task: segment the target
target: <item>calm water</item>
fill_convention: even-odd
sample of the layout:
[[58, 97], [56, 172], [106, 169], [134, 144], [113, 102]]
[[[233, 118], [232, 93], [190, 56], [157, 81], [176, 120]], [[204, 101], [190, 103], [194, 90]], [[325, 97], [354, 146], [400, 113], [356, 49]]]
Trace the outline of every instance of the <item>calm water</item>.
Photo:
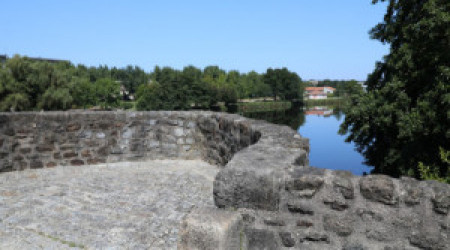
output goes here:
[[345, 136], [338, 134], [339, 127], [345, 116], [339, 109], [327, 107], [311, 107], [307, 108], [299, 107], [293, 107], [292, 109], [281, 111], [260, 112], [252, 113], [243, 113], [242, 115], [250, 118], [267, 120], [274, 123], [287, 125], [296, 130], [303, 136], [310, 139], [310, 165], [316, 167], [340, 170], [347, 170], [357, 175], [361, 175], [365, 172], [369, 173], [372, 168], [362, 163], [364, 159], [362, 155], [357, 152], [353, 143], [345, 143]]

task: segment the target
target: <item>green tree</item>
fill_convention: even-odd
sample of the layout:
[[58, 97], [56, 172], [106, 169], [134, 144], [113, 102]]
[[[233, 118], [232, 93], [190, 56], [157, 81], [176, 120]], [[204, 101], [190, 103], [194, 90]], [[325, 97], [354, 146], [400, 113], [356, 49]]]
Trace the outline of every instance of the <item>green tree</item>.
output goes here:
[[96, 98], [98, 102], [103, 109], [107, 109], [111, 108], [116, 107], [119, 105], [120, 95], [120, 87], [119, 83], [116, 82], [110, 78], [104, 78], [97, 80], [95, 83], [95, 88], [94, 86]]
[[3, 111], [21, 111], [28, 110], [30, 107], [29, 97], [25, 94], [21, 93], [14, 93], [7, 95], [0, 103], [0, 110]]
[[[369, 76], [367, 82], [367, 93], [353, 99], [346, 112], [345, 122], [341, 126], [341, 133], [350, 133], [346, 141], [354, 141], [365, 157], [368, 164], [375, 166], [374, 172], [387, 174], [395, 176], [410, 175], [421, 177], [418, 167], [420, 162], [428, 166], [437, 166], [439, 176], [447, 176], [449, 171], [448, 164], [443, 164], [439, 154], [440, 148], [448, 152], [450, 145], [450, 48], [450, 2], [446, 0], [390, 0], [387, 9], [384, 20], [372, 29], [370, 33], [373, 38], [390, 45], [390, 53], [384, 57], [383, 61], [377, 63], [374, 71]], [[374, 0], [373, 4], [380, 1]]]
[[97, 102], [95, 92], [95, 85], [88, 80], [88, 78], [82, 78], [84, 77], [79, 78], [77, 77], [72, 80], [70, 87], [70, 91], [71, 95], [73, 98], [73, 102], [76, 106], [81, 107], [85, 109], [89, 106], [97, 105], [96, 104]]
[[278, 97], [281, 100], [288, 100], [301, 99], [303, 94], [301, 82], [301, 78], [294, 72], [290, 72], [287, 68], [275, 69], [269, 68], [266, 72], [264, 76], [264, 82], [271, 87], [272, 93], [276, 101]]
[[155, 72], [151, 75], [152, 81], [150, 84], [142, 85], [138, 89], [137, 95], [138, 99], [137, 108], [140, 110], [186, 110], [191, 107], [190, 102], [189, 87], [183, 84], [184, 79], [181, 72], [165, 66], [163, 69], [155, 68]]
[[39, 107], [46, 110], [66, 110], [70, 108], [72, 104], [73, 100], [72, 96], [70, 94], [69, 89], [65, 88], [57, 88], [51, 87], [45, 91], [39, 104]]

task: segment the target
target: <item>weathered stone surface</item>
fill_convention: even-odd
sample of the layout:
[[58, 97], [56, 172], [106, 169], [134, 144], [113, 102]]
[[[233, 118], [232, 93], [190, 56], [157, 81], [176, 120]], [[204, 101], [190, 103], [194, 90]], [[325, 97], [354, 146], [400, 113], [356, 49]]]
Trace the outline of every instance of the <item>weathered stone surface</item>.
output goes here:
[[55, 167], [58, 165], [54, 162], [48, 162], [46, 165], [46, 167], [50, 168]]
[[[240, 214], [242, 209], [248, 218], [242, 215], [243, 230], [267, 230], [272, 233], [276, 247], [287, 248], [279, 232], [289, 233], [296, 243], [294, 247], [310, 249], [342, 249], [352, 242], [363, 243], [366, 249], [382, 249], [386, 246], [391, 246], [395, 249], [415, 249], [426, 246], [412, 240], [409, 246], [411, 231], [427, 235], [430, 228], [436, 228], [439, 232], [429, 234], [439, 238], [442, 245], [448, 248], [448, 184], [438, 188], [431, 182], [420, 182], [403, 178], [399, 180], [378, 176], [358, 177], [344, 171], [333, 171], [308, 167], [308, 140], [300, 136], [290, 128], [247, 119], [236, 115], [207, 112], [78, 112], [71, 113], [45, 112], [41, 113], [20, 113], [10, 114], [0, 113], [0, 138], [5, 138], [0, 153], [0, 172], [19, 170], [26, 168], [59, 165], [111, 163], [127, 160], [141, 160], [166, 158], [203, 159], [223, 167], [216, 177], [213, 194], [215, 202], [222, 210]], [[35, 147], [48, 144], [54, 146], [53, 150], [39, 152]], [[66, 131], [68, 125], [79, 122], [80, 128], [71, 132]], [[112, 228], [110, 241], [117, 242], [117, 228]], [[246, 250], [248, 239], [243, 233], [240, 247]], [[167, 248], [163, 243], [155, 245], [135, 248]], [[141, 195], [137, 202], [147, 202], [151, 197]], [[101, 177], [104, 183], [112, 183], [111, 177]], [[62, 154], [73, 151], [76, 155], [66, 158]], [[6, 128], [13, 128], [13, 136], [7, 136]], [[115, 191], [110, 189], [108, 193], [127, 192], [128, 188]], [[170, 188], [182, 185], [176, 181], [171, 181]], [[218, 235], [207, 231], [202, 233], [214, 238]], [[166, 208], [164, 203], [156, 202], [158, 208]], [[2, 219], [3, 207], [0, 205], [0, 225]], [[29, 152], [21, 152], [21, 148], [29, 148]], [[142, 177], [136, 174], [135, 179], [142, 181]], [[141, 218], [153, 217], [145, 213]], [[44, 195], [55, 192], [45, 190]], [[121, 203], [112, 207], [124, 207]], [[131, 211], [120, 211], [127, 215]], [[156, 242], [164, 236], [158, 235]], [[28, 126], [34, 129], [22, 130]], [[155, 182], [157, 177], [152, 177], [151, 181]], [[84, 201], [93, 198], [85, 196]], [[296, 206], [296, 201], [303, 206]], [[0, 193], [0, 204], [3, 198]]]
[[286, 224], [284, 220], [280, 219], [266, 219], [265, 218], [264, 223], [269, 226], [274, 226], [279, 227], [286, 226]]
[[360, 189], [361, 193], [366, 199], [382, 203], [388, 205], [393, 205], [398, 203], [398, 196], [392, 179], [386, 176], [382, 175], [373, 175], [371, 176], [367, 176], [360, 179]]
[[353, 185], [351, 181], [352, 174], [350, 172], [346, 171], [335, 171], [335, 176], [333, 180], [333, 184], [334, 188], [337, 192], [341, 193], [344, 198], [347, 199], [353, 199], [354, 197], [354, 189]]
[[383, 216], [379, 213], [378, 212], [367, 209], [362, 208], [358, 208], [357, 210], [356, 208], [356, 214], [360, 216], [361, 217], [363, 221], [381, 221], [383, 220]]
[[369, 248], [364, 247], [362, 244], [358, 243], [349, 243], [351, 244], [347, 244], [341, 249], [344, 250], [366, 250]]
[[87, 160], [87, 164], [94, 165], [92, 164], [96, 164], [105, 163], [106, 161], [105, 159], [97, 158], [90, 158]]
[[410, 178], [403, 177], [402, 176], [401, 181], [405, 190], [404, 194], [403, 199], [405, 203], [406, 204], [410, 206], [416, 205], [420, 203], [420, 200], [423, 196], [423, 192], [422, 188], [418, 187], [419, 183], [417, 180]]
[[290, 232], [280, 232], [279, 235], [281, 239], [283, 246], [290, 248], [295, 246], [295, 241]]
[[54, 150], [55, 148], [53, 144], [39, 144], [41, 145], [37, 145], [35, 149], [36, 149], [37, 152], [41, 153], [46, 152], [50, 152]]
[[81, 151], [81, 156], [84, 157], [91, 157], [91, 153], [90, 150], [85, 149]]
[[305, 220], [301, 219], [303, 220], [298, 220], [296, 223], [297, 226], [299, 227], [303, 227], [308, 228], [313, 226], [314, 225], [311, 221], [307, 220]]
[[353, 231], [353, 219], [349, 217], [339, 217], [336, 215], [325, 215], [323, 218], [324, 229], [327, 231], [335, 232], [338, 236], [342, 236], [345, 237], [350, 235]]
[[63, 155], [64, 158], [72, 158], [78, 156], [78, 154], [74, 151], [67, 151], [69, 152], [64, 152]]
[[259, 171], [257, 172], [253, 170], [245, 171], [238, 169], [234, 169], [226, 168], [217, 175], [214, 182], [214, 192], [213, 192], [215, 204], [220, 208], [231, 207], [248, 208], [268, 210], [277, 210], [279, 206], [280, 194], [280, 183], [277, 182], [272, 171]]
[[297, 213], [301, 214], [312, 215], [314, 214], [314, 210], [310, 204], [303, 201], [294, 200], [290, 200], [287, 205], [289, 211], [293, 213]]
[[[156, 160], [158, 161], [112, 163], [105, 165], [72, 167], [68, 166], [46, 169], [27, 170], [18, 172], [0, 173], [0, 249], [166, 249], [177, 249], [177, 243], [184, 232], [179, 226], [187, 214], [196, 210], [209, 211], [207, 208], [196, 209], [196, 207], [207, 207], [218, 212], [211, 214], [204, 212], [198, 213], [207, 223], [203, 226], [211, 234], [220, 235], [222, 228], [232, 230], [233, 217], [221, 216], [222, 213], [231, 214], [236, 217], [235, 221], [239, 223], [239, 213], [214, 209], [212, 197], [212, 181], [219, 168], [198, 160]], [[211, 249], [219, 249], [222, 244], [224, 249], [239, 249], [239, 247], [228, 247], [226, 240], [217, 245], [213, 244]], [[241, 239], [238, 234], [235, 239]], [[207, 220], [208, 215], [211, 219]]]
[[441, 214], [447, 215], [449, 213], [450, 205], [450, 190], [446, 184], [436, 182], [432, 182], [432, 187], [434, 192], [434, 196], [432, 198], [433, 207], [435, 212]]
[[415, 246], [421, 249], [434, 250], [442, 250], [449, 249], [450, 245], [448, 243], [448, 239], [443, 237], [436, 229], [425, 228], [420, 231], [413, 231], [410, 236], [409, 239], [411, 245]]
[[[202, 249], [224, 249], [238, 249], [241, 244], [240, 232], [242, 227], [241, 221], [242, 217], [239, 213], [213, 208], [205, 208], [201, 209], [197, 209], [190, 213], [182, 222], [179, 234], [180, 234], [177, 248], [181, 250]], [[259, 236], [252, 233], [250, 237], [257, 237]]]
[[43, 168], [43, 166], [44, 166], [42, 161], [37, 160], [33, 160], [29, 163], [31, 164], [29, 165], [31, 169]]
[[31, 152], [31, 148], [27, 147], [23, 148], [21, 148], [20, 147], [19, 152], [23, 154], [27, 154]]
[[79, 159], [74, 159], [70, 161], [71, 165], [76, 166], [80, 166], [85, 164], [83, 160]]
[[78, 130], [81, 129], [81, 125], [78, 123], [73, 123], [68, 125], [67, 124], [66, 131], [69, 132], [73, 132]]
[[252, 250], [262, 250], [279, 249], [280, 246], [278, 244], [275, 238], [275, 235], [273, 231], [266, 230], [262, 229], [247, 229], [245, 231], [246, 245], [245, 249]]
[[3, 131], [3, 135], [4, 134], [8, 136], [14, 136], [15, 134], [15, 130], [13, 128], [9, 127], [8, 127]]
[[329, 236], [324, 233], [317, 232], [313, 231], [310, 231], [304, 236], [300, 238], [300, 240], [301, 242], [306, 241], [317, 242], [330, 243]]
[[384, 225], [381, 227], [372, 227], [367, 230], [366, 235], [368, 239], [371, 239], [382, 242], [390, 242], [394, 240], [395, 238], [395, 232], [391, 229], [389, 225]]
[[331, 193], [331, 194], [325, 197], [323, 201], [324, 203], [330, 206], [330, 208], [338, 211], [342, 211], [348, 208], [349, 206], [346, 201], [341, 194]]
[[304, 169], [297, 169], [291, 174], [291, 178], [286, 183], [286, 190], [311, 190], [315, 192], [319, 190], [322, 186], [324, 182], [323, 174], [323, 170], [314, 168], [308, 168]]

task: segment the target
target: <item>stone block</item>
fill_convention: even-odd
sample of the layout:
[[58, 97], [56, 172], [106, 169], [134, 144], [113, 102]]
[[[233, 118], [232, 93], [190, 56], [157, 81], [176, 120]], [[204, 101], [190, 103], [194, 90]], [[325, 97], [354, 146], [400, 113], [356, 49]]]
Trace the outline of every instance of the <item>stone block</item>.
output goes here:
[[287, 190], [302, 197], [310, 197], [314, 196], [316, 192], [322, 188], [324, 181], [324, 176], [323, 178], [324, 171], [320, 169], [310, 168], [304, 168], [306, 169], [298, 168], [300, 169], [295, 169], [293, 173], [291, 173], [291, 177], [287, 180], [285, 185]]
[[343, 194], [340, 194], [332, 193], [324, 197], [323, 203], [329, 205], [331, 209], [339, 211], [342, 211], [348, 208], [349, 206], [346, 201], [342, 195]]
[[54, 162], [48, 162], [46, 165], [47, 168], [51, 168], [56, 166], [58, 165]]
[[414, 230], [409, 237], [409, 241], [411, 245], [415, 246], [421, 249], [434, 250], [445, 250], [449, 249], [449, 241], [448, 237], [444, 238], [437, 229], [433, 228], [423, 228], [420, 230]]
[[38, 160], [32, 160], [31, 162], [30, 160], [30, 165], [29, 165], [31, 169], [43, 168], [43, 166], [44, 166], [42, 161]]
[[411, 206], [416, 205], [420, 203], [420, 200], [423, 196], [423, 189], [419, 186], [419, 182], [416, 180], [412, 178], [402, 177], [401, 182], [405, 191], [402, 197], [405, 204], [409, 206]]
[[288, 248], [296, 246], [295, 245], [295, 241], [290, 232], [280, 232], [279, 235], [282, 243], [284, 247], [288, 247]]
[[449, 211], [450, 207], [450, 189], [447, 184], [440, 183], [436, 181], [431, 182], [431, 183], [434, 193], [434, 195], [431, 200], [432, 202], [434, 211], [439, 214], [447, 215]]
[[369, 200], [379, 202], [388, 205], [394, 205], [398, 203], [398, 196], [393, 181], [390, 177], [382, 175], [370, 175], [372, 176], [367, 176], [360, 179], [360, 189], [361, 193], [365, 198]]
[[82, 157], [91, 157], [91, 153], [90, 150], [86, 149], [83, 149], [80, 154], [81, 154]]
[[183, 250], [194, 250], [198, 249], [207, 250], [218, 250], [239, 249], [241, 245], [242, 218], [240, 213], [231, 211], [223, 210], [215, 208], [197, 208], [190, 212], [183, 220], [180, 227], [178, 238], [178, 249]]
[[279, 249], [280, 247], [277, 241], [276, 240], [274, 232], [272, 231], [267, 230], [263, 229], [246, 229], [245, 232], [245, 239], [246, 237], [245, 245], [244, 249], [252, 250]]
[[70, 164], [74, 166], [80, 166], [85, 164], [83, 160], [79, 159], [74, 159], [70, 161]]
[[98, 132], [97, 134], [96, 132], [96, 138], [99, 139], [104, 139], [106, 136], [106, 134], [102, 132]]
[[23, 154], [27, 154], [31, 152], [31, 148], [27, 147], [23, 147], [25, 148], [21, 148], [20, 147], [19, 152]]
[[214, 183], [214, 188], [213, 193], [216, 206], [223, 208], [228, 207], [247, 208], [277, 211], [279, 207], [281, 184], [280, 186], [281, 178], [273, 169], [265, 169], [261, 168], [257, 170], [226, 168], [219, 172], [216, 176]]
[[35, 150], [40, 153], [45, 152], [50, 152], [54, 150], [55, 148], [53, 144], [53, 143], [51, 144], [40, 144], [36, 146]]
[[288, 210], [293, 213], [297, 213], [307, 215], [314, 215], [314, 211], [312, 205], [304, 201], [298, 200], [290, 200], [289, 202], [288, 200], [287, 206]]
[[173, 135], [175, 135], [177, 137], [185, 136], [185, 133], [183, 128], [179, 127], [175, 128], [173, 131]]
[[68, 124], [66, 127], [66, 131], [68, 132], [72, 132], [77, 131], [81, 129], [81, 125], [78, 123], [70, 123], [72, 124]]
[[281, 227], [286, 226], [286, 224], [284, 220], [280, 219], [265, 219], [264, 221], [264, 225], [265, 224], [269, 226]]
[[323, 226], [326, 231], [329, 231], [334, 232], [339, 236], [345, 237], [350, 235], [353, 231], [353, 224], [354, 222], [352, 217], [346, 216], [339, 217], [339, 216], [329, 214], [331, 215], [325, 215], [323, 218]]
[[330, 240], [328, 235], [324, 233], [315, 231], [308, 231], [306, 234], [301, 236], [300, 238], [300, 242], [302, 242], [307, 241], [312, 242], [330, 243]]
[[312, 227], [314, 225], [311, 221], [302, 219], [298, 220], [297, 219], [296, 226], [306, 228]]
[[341, 193], [344, 198], [347, 199], [353, 199], [354, 197], [354, 188], [351, 179], [352, 175], [353, 176], [350, 172], [346, 171], [335, 171], [335, 175], [333, 181], [333, 186], [335, 190], [339, 193]]
[[72, 158], [78, 156], [78, 155], [75, 151], [71, 150], [71, 151], [64, 152], [63, 155], [64, 158]]

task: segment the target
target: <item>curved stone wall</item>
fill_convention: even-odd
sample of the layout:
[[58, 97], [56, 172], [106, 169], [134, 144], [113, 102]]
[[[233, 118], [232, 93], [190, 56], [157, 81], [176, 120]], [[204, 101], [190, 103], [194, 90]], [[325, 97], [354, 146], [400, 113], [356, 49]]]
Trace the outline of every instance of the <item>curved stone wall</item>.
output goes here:
[[260, 132], [255, 132], [248, 123], [234, 115], [205, 112], [48, 112], [42, 113], [27, 112], [23, 113], [0, 113], [0, 172], [33, 168], [53, 167], [57, 165], [79, 165], [136, 160], [168, 158], [202, 158], [215, 164], [224, 165], [230, 160], [234, 153], [258, 140]]
[[62, 165], [75, 165], [122, 161], [167, 158], [201, 158], [224, 167], [215, 178], [213, 195], [217, 208], [197, 208], [186, 217], [181, 226], [178, 247], [182, 249], [449, 249], [449, 232], [450, 186], [433, 181], [419, 181], [408, 178], [394, 179], [383, 175], [355, 176], [348, 172], [327, 170], [308, 166], [308, 140], [299, 136], [295, 131], [287, 127], [244, 118], [237, 115], [207, 112], [49, 112], [45, 113], [0, 113], [0, 171], [6, 171]]

